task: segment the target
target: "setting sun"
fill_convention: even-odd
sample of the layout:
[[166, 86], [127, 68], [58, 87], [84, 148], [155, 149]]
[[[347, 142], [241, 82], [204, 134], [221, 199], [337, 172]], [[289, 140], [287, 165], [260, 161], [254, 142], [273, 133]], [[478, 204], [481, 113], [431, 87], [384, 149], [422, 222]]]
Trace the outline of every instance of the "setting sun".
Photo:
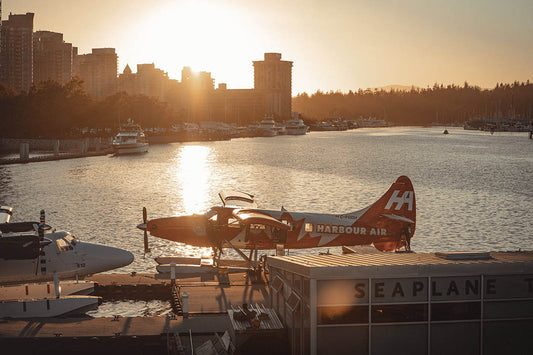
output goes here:
[[[135, 49], [135, 56], [141, 56], [138, 62], [151, 62], [156, 58], [156, 66], [168, 69], [170, 77], [179, 79], [182, 66], [190, 66], [195, 70], [199, 70], [219, 73], [227, 71], [232, 73], [232, 78], [216, 75], [217, 82], [248, 82], [248, 87], [252, 86], [251, 67], [251, 62], [244, 69], [238, 58], [249, 57], [249, 51], [253, 50], [255, 41], [253, 31], [242, 10], [233, 7], [229, 4], [221, 2], [210, 2], [187, 1], [183, 2], [166, 2], [153, 8], [149, 15], [144, 18], [140, 24], [134, 24], [141, 29], [138, 37], [131, 39], [141, 47]], [[120, 68], [124, 67], [127, 63], [121, 61]], [[257, 47], [257, 52], [261, 54], [261, 49]], [[250, 46], [241, 46], [247, 42]], [[212, 65], [215, 57], [216, 64]]]

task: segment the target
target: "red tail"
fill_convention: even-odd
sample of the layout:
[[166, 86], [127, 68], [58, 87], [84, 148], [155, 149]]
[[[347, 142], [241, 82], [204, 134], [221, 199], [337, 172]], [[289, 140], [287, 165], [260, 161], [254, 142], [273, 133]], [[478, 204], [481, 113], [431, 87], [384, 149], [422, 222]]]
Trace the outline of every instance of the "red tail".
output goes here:
[[357, 224], [366, 224], [369, 226], [379, 226], [387, 230], [387, 235], [374, 241], [374, 245], [377, 249], [385, 251], [391, 251], [396, 250], [405, 245], [408, 250], [410, 247], [410, 240], [415, 231], [416, 217], [416, 205], [414, 189], [410, 179], [406, 176], [400, 176], [391, 186], [388, 191], [363, 214], [357, 222]]

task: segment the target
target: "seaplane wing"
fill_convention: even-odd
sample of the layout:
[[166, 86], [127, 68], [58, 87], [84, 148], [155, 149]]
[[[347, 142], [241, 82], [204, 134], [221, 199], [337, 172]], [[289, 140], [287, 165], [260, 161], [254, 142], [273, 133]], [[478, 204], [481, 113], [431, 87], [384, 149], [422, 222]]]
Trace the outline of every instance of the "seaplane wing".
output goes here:
[[280, 211], [257, 209], [252, 195], [236, 192], [225, 192], [220, 194], [224, 206], [215, 206], [203, 215], [169, 217], [150, 220], [137, 226], [154, 236], [195, 246], [219, 248], [224, 247], [225, 243], [233, 247], [245, 249], [275, 249], [281, 244], [287, 249], [363, 245], [373, 245], [378, 249], [384, 251], [394, 251], [403, 247], [410, 249], [410, 241], [415, 232], [416, 216], [415, 194], [410, 178], [401, 175], [382, 196], [373, 204], [359, 211], [342, 214], [330, 214], [291, 212], [283, 208]]
[[233, 216], [238, 220], [240, 224], [245, 225], [256, 225], [269, 226], [273, 228], [277, 228], [283, 230], [290, 230], [290, 225], [279, 220], [271, 216], [266, 213], [256, 210], [233, 210]]

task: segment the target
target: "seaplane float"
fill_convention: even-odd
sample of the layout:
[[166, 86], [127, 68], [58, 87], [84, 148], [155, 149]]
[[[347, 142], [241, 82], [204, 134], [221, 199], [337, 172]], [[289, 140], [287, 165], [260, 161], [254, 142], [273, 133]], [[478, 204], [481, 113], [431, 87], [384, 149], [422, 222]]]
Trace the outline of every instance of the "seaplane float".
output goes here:
[[[240, 192], [220, 192], [222, 206], [213, 207], [203, 214], [198, 214], [160, 218], [148, 220], [146, 208], [143, 208], [143, 222], [136, 227], [144, 231], [144, 239], [145, 253], [149, 252], [148, 235], [199, 247], [209, 247], [214, 249], [212, 267], [222, 266], [220, 257], [223, 248], [232, 248], [244, 259], [248, 266], [256, 271], [260, 266], [257, 261], [257, 250], [274, 249], [279, 256], [289, 249], [366, 245], [373, 245], [377, 250], [390, 252], [403, 250], [410, 251], [410, 242], [415, 232], [416, 216], [416, 204], [413, 186], [408, 176], [400, 176], [390, 187], [384, 195], [371, 205], [358, 211], [340, 214], [307, 213], [287, 211], [283, 206], [280, 210], [267, 210], [258, 208], [253, 195]], [[159, 271], [166, 267], [161, 260], [155, 259], [160, 264]], [[242, 249], [250, 250], [249, 256], [243, 253]], [[168, 263], [173, 258], [162, 258]], [[185, 262], [184, 258], [178, 258], [180, 263]], [[180, 265], [182, 271], [187, 272], [185, 268]], [[198, 262], [194, 269], [202, 265]]]
[[[81, 241], [69, 232], [56, 230], [45, 223], [45, 213], [42, 209], [39, 222], [27, 222], [9, 223], [12, 213], [12, 207], [0, 206], [0, 318], [22, 318], [53, 317], [68, 314], [82, 314], [89, 310], [97, 308], [101, 301], [100, 297], [87, 295], [94, 291], [94, 282], [79, 280], [85, 276], [125, 266], [133, 262], [133, 254], [125, 250]], [[72, 279], [69, 281], [58, 282], [59, 280]]]

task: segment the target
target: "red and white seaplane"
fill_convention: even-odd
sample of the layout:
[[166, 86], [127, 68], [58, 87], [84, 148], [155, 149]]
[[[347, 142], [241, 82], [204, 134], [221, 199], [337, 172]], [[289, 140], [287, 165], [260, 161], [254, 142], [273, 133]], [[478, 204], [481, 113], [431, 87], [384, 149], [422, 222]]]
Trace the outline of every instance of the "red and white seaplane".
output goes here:
[[[382, 197], [373, 204], [359, 211], [342, 214], [329, 214], [290, 212], [282, 207], [280, 211], [258, 209], [253, 196], [242, 192], [220, 192], [222, 206], [213, 207], [205, 213], [147, 220], [146, 209], [143, 209], [144, 222], [137, 227], [145, 232], [145, 252], [149, 251], [147, 237], [147, 231], [153, 236], [198, 247], [211, 247], [214, 251], [214, 262], [218, 253], [218, 261], [223, 248], [233, 248], [253, 267], [257, 267], [257, 250], [272, 249], [280, 250], [325, 247], [364, 245], [372, 245], [380, 251], [397, 251], [403, 248], [410, 252], [410, 241], [415, 231], [416, 215], [415, 193], [410, 178], [401, 175]], [[250, 258], [242, 253], [241, 249], [250, 249]], [[254, 250], [256, 263], [251, 261]]]

